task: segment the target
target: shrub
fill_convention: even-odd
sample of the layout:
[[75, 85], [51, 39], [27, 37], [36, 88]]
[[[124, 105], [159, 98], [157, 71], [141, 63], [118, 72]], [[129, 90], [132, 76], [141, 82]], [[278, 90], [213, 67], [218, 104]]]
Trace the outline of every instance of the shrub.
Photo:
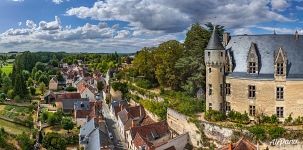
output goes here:
[[284, 124], [288, 125], [292, 124], [293, 119], [291, 115], [291, 114], [284, 120]]
[[152, 83], [148, 80], [144, 79], [139, 79], [136, 81], [136, 85], [140, 87], [145, 89], [149, 89], [153, 87]]
[[254, 127], [250, 127], [248, 130], [254, 135], [257, 140], [259, 140], [263, 141], [266, 137], [266, 130], [261, 126], [252, 126]]
[[269, 129], [268, 132], [270, 139], [274, 139], [282, 137], [285, 132], [285, 129], [281, 127], [273, 127]]
[[213, 110], [207, 110], [209, 111], [205, 112], [205, 119], [209, 121], [213, 121], [215, 122], [220, 121], [224, 121], [226, 119], [226, 115], [223, 113], [219, 111]]
[[243, 114], [239, 113], [241, 112], [233, 111], [233, 110], [229, 112], [227, 116], [228, 116], [228, 117], [232, 122], [241, 123], [249, 123], [250, 120], [248, 114], [246, 112]]

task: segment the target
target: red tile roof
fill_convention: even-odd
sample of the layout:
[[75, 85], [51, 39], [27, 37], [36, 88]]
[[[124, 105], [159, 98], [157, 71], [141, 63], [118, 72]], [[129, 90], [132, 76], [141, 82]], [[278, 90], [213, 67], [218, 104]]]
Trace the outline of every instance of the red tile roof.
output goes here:
[[170, 134], [170, 132], [167, 123], [164, 121], [160, 121], [162, 122], [158, 122], [147, 125], [134, 127], [130, 129], [131, 136], [134, 142], [134, 146], [138, 148], [141, 146], [145, 145], [147, 146], [146, 149], [153, 150], [151, 149], [155, 149], [156, 145], [153, 145], [152, 141], [156, 140]]
[[81, 97], [80, 93], [59, 93], [61, 94], [57, 94], [56, 99], [56, 101], [62, 101], [64, 99], [81, 99]]
[[247, 140], [243, 138], [241, 138], [238, 142], [233, 144], [229, 144], [223, 147], [221, 150], [231, 150], [229, 149], [234, 150], [257, 150], [256, 146], [254, 144]]

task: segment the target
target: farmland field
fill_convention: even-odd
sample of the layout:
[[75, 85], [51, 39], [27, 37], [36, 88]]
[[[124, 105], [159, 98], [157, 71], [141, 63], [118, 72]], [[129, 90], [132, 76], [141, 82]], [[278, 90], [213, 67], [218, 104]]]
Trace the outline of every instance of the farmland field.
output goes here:
[[4, 66], [1, 68], [0, 69], [1, 70], [7, 75], [8, 75], [12, 72], [13, 68], [13, 64], [9, 64], [5, 66]]

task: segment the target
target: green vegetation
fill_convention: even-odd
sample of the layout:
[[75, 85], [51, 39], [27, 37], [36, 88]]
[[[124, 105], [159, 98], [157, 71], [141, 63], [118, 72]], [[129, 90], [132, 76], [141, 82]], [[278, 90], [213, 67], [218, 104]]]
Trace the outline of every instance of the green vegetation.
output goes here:
[[270, 126], [258, 125], [254, 125], [256, 126], [249, 127], [248, 130], [253, 134], [255, 139], [258, 140], [264, 141], [265, 140], [269, 140], [267, 141], [274, 139], [283, 137], [286, 131], [284, 128], [277, 126]]
[[7, 75], [10, 75], [12, 72], [13, 68], [13, 64], [8, 64], [0, 68], [1, 71]]
[[0, 105], [1, 106], [0, 109], [0, 116], [7, 119], [30, 128], [33, 126], [33, 120], [32, 116], [33, 108], [23, 107], [8, 105]]
[[140, 100], [140, 102], [143, 106], [144, 108], [148, 110], [154, 114], [158, 116], [163, 120], [166, 118], [167, 108], [167, 103], [163, 102], [157, 102], [149, 100]]
[[30, 128], [14, 123], [1, 119], [0, 120], [0, 126], [5, 129], [5, 131], [11, 134], [22, 134], [24, 132], [26, 133], [30, 133]]
[[229, 112], [227, 116], [228, 116], [229, 119], [233, 122], [239, 123], [242, 124], [248, 124], [250, 121], [248, 114], [246, 112], [243, 114], [240, 113], [232, 110], [232, 111]]

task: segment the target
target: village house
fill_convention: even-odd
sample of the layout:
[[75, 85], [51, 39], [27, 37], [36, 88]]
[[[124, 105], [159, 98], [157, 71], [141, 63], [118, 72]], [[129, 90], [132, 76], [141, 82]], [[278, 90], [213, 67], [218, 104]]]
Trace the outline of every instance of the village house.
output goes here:
[[115, 101], [111, 102], [110, 107], [111, 115], [115, 117], [117, 120], [117, 116], [119, 112], [128, 107], [129, 107], [129, 105], [127, 101], [125, 100], [117, 100], [119, 101]]
[[128, 149], [133, 150], [143, 150], [141, 149], [150, 150], [164, 150], [168, 149], [183, 150], [187, 144], [188, 142], [188, 135], [186, 134], [179, 136], [174, 138], [165, 120], [160, 122], [158, 122], [142, 126], [133, 126], [130, 130], [126, 132], [127, 138]]
[[49, 81], [49, 90], [53, 90], [54, 91], [58, 90], [58, 84], [59, 84], [57, 79], [54, 77]]
[[107, 127], [106, 129], [105, 121], [100, 121], [98, 122], [94, 120], [96, 119], [91, 119], [80, 128], [79, 141], [80, 147], [83, 147], [84, 149], [85, 150], [111, 150], [113, 147], [113, 145], [110, 140], [108, 136]]
[[141, 106], [131, 106], [133, 107], [129, 107], [125, 108], [117, 114], [118, 117], [117, 121], [118, 127], [119, 132], [120, 130], [121, 135], [125, 140], [126, 138], [126, 131], [130, 130], [133, 125], [137, 126], [149, 124], [154, 122], [150, 117], [146, 115], [144, 108]]
[[88, 101], [78, 101], [74, 103], [74, 119], [77, 125], [77, 126], [81, 126], [89, 120], [91, 119], [95, 119], [97, 121], [101, 120], [104, 118], [102, 114], [102, 102], [100, 101], [94, 101], [96, 102]]
[[214, 29], [205, 51], [206, 77], [206, 110], [215, 110], [224, 112], [228, 112], [232, 110], [242, 113], [247, 112], [252, 120], [258, 115], [276, 115], [282, 121], [290, 115], [294, 118], [301, 116], [303, 107], [302, 102], [303, 92], [297, 92], [303, 90], [303, 72], [302, 68], [303, 60], [303, 53], [301, 52], [303, 44], [303, 40], [298, 33], [285, 35], [272, 34], [264, 35], [246, 35], [230, 36], [226, 32], [223, 36], [223, 45], [220, 41], [217, 31]]
[[82, 84], [77, 86], [77, 92], [79, 92], [80, 93], [82, 98], [87, 98], [91, 101], [95, 101], [96, 99], [97, 94], [101, 95], [98, 92], [98, 90], [95, 86], [94, 88], [93, 86], [88, 84], [82, 83]]

